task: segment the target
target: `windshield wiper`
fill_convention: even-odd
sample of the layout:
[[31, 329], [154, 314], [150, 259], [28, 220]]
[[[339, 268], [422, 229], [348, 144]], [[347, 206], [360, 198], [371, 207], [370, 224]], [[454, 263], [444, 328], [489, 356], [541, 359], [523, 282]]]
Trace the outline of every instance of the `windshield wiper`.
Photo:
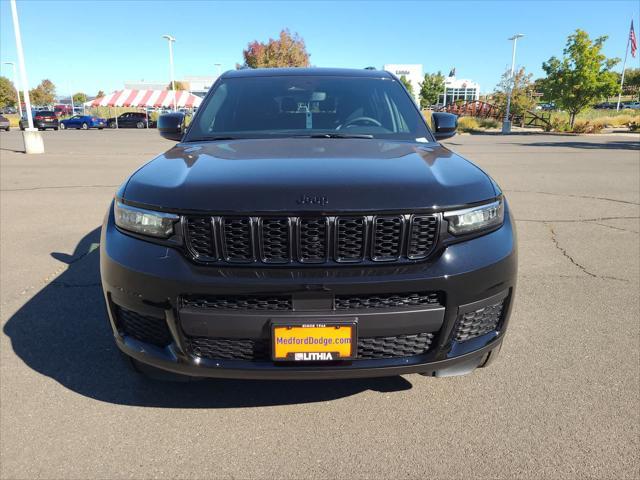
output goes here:
[[370, 139], [374, 139], [373, 135], [367, 134], [355, 134], [333, 133], [320, 133], [322, 134], [299, 135], [295, 135], [295, 137], [308, 138], [334, 138], [347, 139], [351, 138]]

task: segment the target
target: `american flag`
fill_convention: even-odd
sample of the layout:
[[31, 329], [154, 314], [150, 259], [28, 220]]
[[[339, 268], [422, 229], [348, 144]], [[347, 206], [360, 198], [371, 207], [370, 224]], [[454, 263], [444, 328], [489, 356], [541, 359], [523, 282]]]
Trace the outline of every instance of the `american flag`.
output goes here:
[[633, 25], [633, 19], [631, 22], [630, 32], [629, 35], [630, 49], [632, 57], [635, 58], [637, 49], [637, 43]]

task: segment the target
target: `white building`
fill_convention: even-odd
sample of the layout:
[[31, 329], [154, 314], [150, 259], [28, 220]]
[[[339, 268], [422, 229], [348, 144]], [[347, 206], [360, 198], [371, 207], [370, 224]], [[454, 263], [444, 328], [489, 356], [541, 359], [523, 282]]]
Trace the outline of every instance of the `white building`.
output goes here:
[[424, 81], [423, 66], [422, 64], [384, 64], [383, 69], [395, 75], [399, 78], [403, 76], [411, 83], [415, 100], [419, 105], [419, 95], [421, 83]]
[[188, 84], [188, 88], [191, 93], [199, 96], [204, 97], [214, 83], [218, 77], [216, 76], [204, 76], [185, 76], [182, 82]]
[[471, 101], [479, 99], [480, 88], [479, 84], [469, 79], [460, 79], [454, 76], [445, 77], [445, 91], [439, 97], [438, 103], [446, 105], [453, 103], [458, 100]]

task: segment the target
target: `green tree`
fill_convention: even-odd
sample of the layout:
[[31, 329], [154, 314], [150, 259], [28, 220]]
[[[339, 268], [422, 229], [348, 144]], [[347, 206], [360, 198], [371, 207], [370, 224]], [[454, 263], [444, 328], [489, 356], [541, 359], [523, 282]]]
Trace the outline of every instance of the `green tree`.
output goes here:
[[310, 56], [306, 49], [305, 41], [297, 33], [291, 34], [288, 29], [283, 29], [276, 40], [271, 38], [265, 43], [256, 41], [250, 42], [245, 50], [243, 50], [244, 66], [251, 68], [301, 67], [308, 67], [310, 64], [309, 60]]
[[101, 90], [100, 89], [96, 95], [96, 98], [104, 97], [105, 96], [105, 92]]
[[542, 83], [543, 91], [545, 98], [553, 102], [560, 108], [568, 112], [570, 125], [573, 129], [576, 115], [580, 112], [600, 99], [617, 93], [619, 88], [616, 82], [616, 74], [610, 70], [620, 60], [616, 58], [609, 59], [601, 51], [607, 36], [601, 36], [592, 41], [586, 31], [578, 29], [567, 40], [562, 59], [551, 57], [548, 61], [543, 63], [542, 67], [547, 76]]
[[76, 104], [81, 104], [87, 101], [87, 96], [85, 93], [81, 92], [76, 92], [78, 93], [73, 94], [73, 103]]
[[[188, 90], [187, 86], [185, 83], [178, 81], [174, 81], [174, 84], [175, 90]], [[170, 81], [169, 84], [167, 86], [167, 90], [172, 90], [172, 85]]]
[[[510, 113], [516, 116], [523, 117], [527, 111], [532, 109], [536, 103], [533, 93], [535, 92], [535, 85], [532, 81], [532, 74], [527, 74], [524, 67], [522, 67], [514, 73], [513, 86], [511, 97]], [[492, 96], [492, 103], [504, 112], [506, 109], [507, 97], [512, 85], [510, 68], [502, 74], [500, 81], [496, 87]]]
[[9, 106], [15, 106], [17, 103], [17, 97], [15, 88], [13, 83], [7, 78], [3, 76], [0, 76], [0, 109]]
[[625, 68], [625, 74], [623, 90], [623, 95], [631, 95], [636, 96], [640, 98], [640, 68]]
[[403, 84], [412, 97], [414, 96], [413, 87], [411, 83], [406, 77], [405, 75], [402, 75], [400, 78], [401, 83]]
[[420, 86], [420, 102], [421, 108], [427, 108], [437, 103], [440, 95], [444, 92], [445, 84], [445, 78], [439, 70], [436, 74], [425, 74], [424, 79]]
[[29, 91], [30, 98], [32, 105], [36, 106], [40, 106], [49, 105], [55, 102], [55, 86], [49, 79], [44, 79], [38, 86], [33, 89]]

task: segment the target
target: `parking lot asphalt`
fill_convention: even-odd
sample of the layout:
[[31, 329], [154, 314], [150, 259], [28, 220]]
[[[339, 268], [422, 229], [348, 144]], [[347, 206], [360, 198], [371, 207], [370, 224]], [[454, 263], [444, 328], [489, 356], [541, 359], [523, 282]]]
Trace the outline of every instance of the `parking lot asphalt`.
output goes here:
[[520, 254], [519, 284], [512, 321], [497, 363], [463, 378], [426, 378], [416, 375], [369, 380], [304, 382], [212, 381], [183, 384], [153, 382], [127, 371], [112, 340], [102, 304], [98, 270], [99, 227], [114, 191], [130, 172], [171, 145], [154, 131], [45, 131], [45, 155], [24, 156], [20, 132], [0, 133], [0, 292], [2, 332], [0, 336], [0, 478], [446, 478], [640, 478], [640, 264], [640, 136], [628, 134], [590, 136], [518, 135], [458, 135], [445, 144], [478, 163], [498, 181], [510, 199], [517, 220]]

